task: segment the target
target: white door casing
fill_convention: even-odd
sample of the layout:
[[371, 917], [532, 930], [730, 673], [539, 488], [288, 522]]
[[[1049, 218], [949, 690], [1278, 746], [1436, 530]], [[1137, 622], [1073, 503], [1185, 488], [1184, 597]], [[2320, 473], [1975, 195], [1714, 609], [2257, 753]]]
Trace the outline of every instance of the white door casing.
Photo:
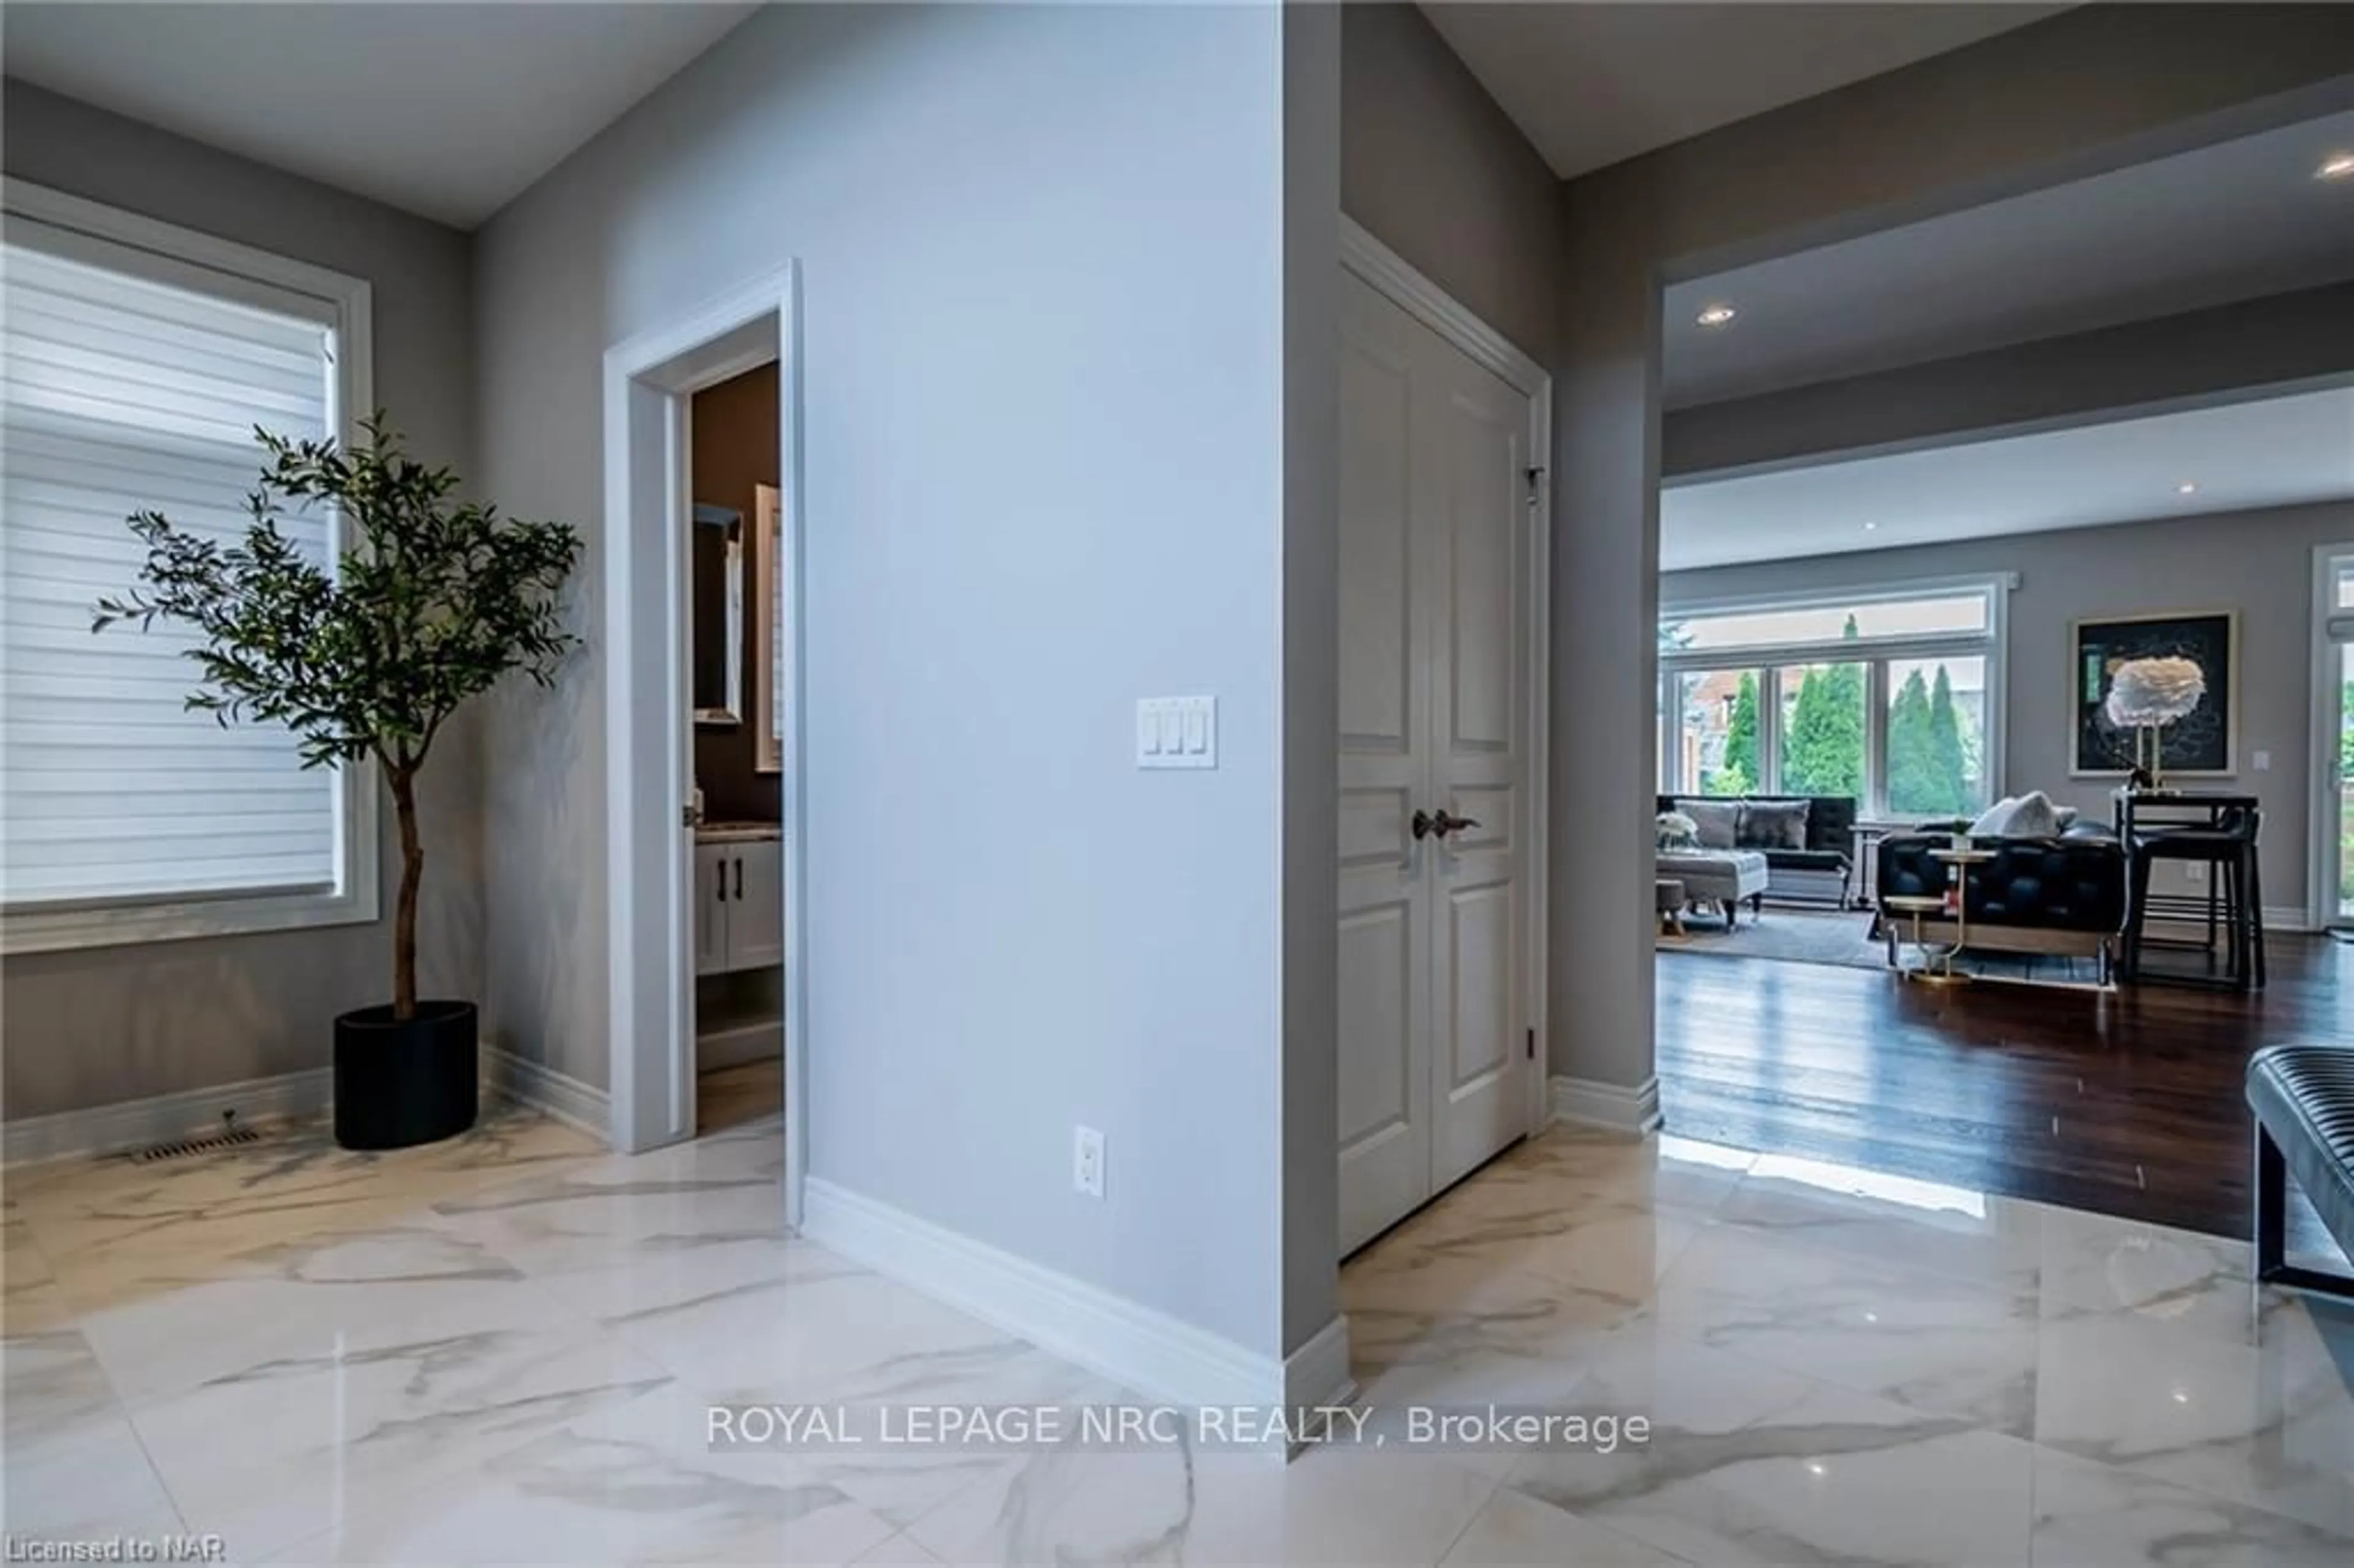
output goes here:
[[[1345, 225], [1349, 268], [1342, 281], [1341, 348], [1340, 1126], [1341, 1251], [1359, 1245], [1537, 1125], [1542, 1075], [1529, 1054], [1540, 1022], [1542, 794], [1541, 510], [1535, 507], [1546, 411], [1542, 373], [1357, 229]], [[1416, 840], [1411, 824], [1417, 810], [1470, 819], [1475, 825]]]
[[688, 401], [694, 392], [771, 361], [779, 363], [782, 524], [776, 563], [784, 625], [779, 720], [783, 811], [779, 918], [785, 958], [783, 1210], [787, 1224], [799, 1225], [807, 1144], [805, 1083], [809, 1053], [805, 797], [799, 779], [806, 705], [801, 572], [806, 529], [801, 442], [799, 268], [790, 261], [608, 348], [604, 359], [604, 524], [600, 539], [605, 595], [599, 651], [605, 673], [608, 1003], [610, 1140], [617, 1150], [642, 1151], [694, 1133], [692, 1005], [697, 940], [695, 851], [685, 814], [691, 775], [685, 600], [681, 579], [687, 542]]

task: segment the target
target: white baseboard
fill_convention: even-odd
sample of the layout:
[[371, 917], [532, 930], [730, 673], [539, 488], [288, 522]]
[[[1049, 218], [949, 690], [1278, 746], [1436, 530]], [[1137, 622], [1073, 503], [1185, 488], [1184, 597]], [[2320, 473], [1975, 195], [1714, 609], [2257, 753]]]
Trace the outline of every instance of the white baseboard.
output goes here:
[[802, 1233], [810, 1239], [1153, 1399], [1188, 1406], [1231, 1404], [1269, 1406], [1284, 1403], [1295, 1373], [1303, 1386], [1331, 1379], [1335, 1356], [1343, 1383], [1347, 1374], [1346, 1323], [1338, 1318], [1289, 1361], [1263, 1355], [1193, 1325], [812, 1176], [806, 1181]]
[[1549, 1079], [1549, 1120], [1598, 1128], [1640, 1137], [1661, 1125], [1658, 1082], [1655, 1075], [1632, 1087], [1557, 1075]]
[[1282, 1404], [1290, 1409], [1335, 1406], [1353, 1403], [1358, 1390], [1352, 1373], [1348, 1321], [1344, 1315], [1337, 1315], [1299, 1349], [1285, 1359]]
[[[320, 1067], [77, 1110], [9, 1120], [0, 1127], [0, 1160], [11, 1166], [119, 1152], [221, 1132], [224, 1111], [234, 1111], [239, 1125], [254, 1128], [328, 1110], [333, 1099], [333, 1066]], [[606, 1092], [484, 1042], [479, 1052], [486, 1095], [528, 1105], [603, 1139], [609, 1133]]]
[[483, 1084], [490, 1096], [536, 1108], [551, 1118], [604, 1140], [610, 1135], [610, 1106], [608, 1091], [516, 1054], [503, 1047], [485, 1042], [479, 1050]]
[[12, 1166], [80, 1156], [103, 1155], [221, 1132], [224, 1111], [234, 1111], [240, 1126], [256, 1127], [325, 1110], [332, 1099], [332, 1067], [322, 1067], [76, 1110], [14, 1119], [0, 1127], [0, 1160]]
[[2313, 924], [2309, 910], [2300, 907], [2267, 907], [2264, 910], [2263, 916], [2267, 935], [2277, 933], [2297, 934], [2313, 932], [2321, 928]]

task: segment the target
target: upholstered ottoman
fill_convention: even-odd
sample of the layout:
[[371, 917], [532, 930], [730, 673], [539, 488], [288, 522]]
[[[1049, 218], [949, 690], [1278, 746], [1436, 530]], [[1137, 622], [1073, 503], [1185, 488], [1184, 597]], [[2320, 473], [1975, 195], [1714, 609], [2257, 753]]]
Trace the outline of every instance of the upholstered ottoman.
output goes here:
[[1722, 907], [1729, 930], [1737, 923], [1737, 909], [1742, 901], [1751, 901], [1754, 910], [1766, 887], [1768, 876], [1767, 856], [1754, 850], [1702, 850], [1659, 851], [1656, 857], [1655, 878], [1670, 878], [1682, 882], [1687, 898], [1691, 905], [1714, 904]]

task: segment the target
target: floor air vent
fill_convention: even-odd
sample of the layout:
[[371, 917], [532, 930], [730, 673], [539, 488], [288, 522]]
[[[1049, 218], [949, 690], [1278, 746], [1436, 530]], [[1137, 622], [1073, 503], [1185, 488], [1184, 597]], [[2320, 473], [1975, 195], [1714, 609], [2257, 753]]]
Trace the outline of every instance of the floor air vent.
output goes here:
[[260, 1142], [260, 1134], [238, 1123], [234, 1110], [223, 1112], [223, 1129], [218, 1133], [203, 1137], [152, 1145], [133, 1152], [131, 1157], [133, 1162], [147, 1163], [180, 1159]]

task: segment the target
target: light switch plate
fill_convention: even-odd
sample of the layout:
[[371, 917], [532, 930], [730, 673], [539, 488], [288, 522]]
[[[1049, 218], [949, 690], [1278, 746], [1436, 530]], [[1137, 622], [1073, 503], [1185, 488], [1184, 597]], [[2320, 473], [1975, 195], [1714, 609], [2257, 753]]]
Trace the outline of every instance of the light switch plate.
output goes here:
[[1217, 767], [1216, 699], [1209, 696], [1140, 698], [1136, 708], [1137, 767], [1144, 768], [1206, 769]]

